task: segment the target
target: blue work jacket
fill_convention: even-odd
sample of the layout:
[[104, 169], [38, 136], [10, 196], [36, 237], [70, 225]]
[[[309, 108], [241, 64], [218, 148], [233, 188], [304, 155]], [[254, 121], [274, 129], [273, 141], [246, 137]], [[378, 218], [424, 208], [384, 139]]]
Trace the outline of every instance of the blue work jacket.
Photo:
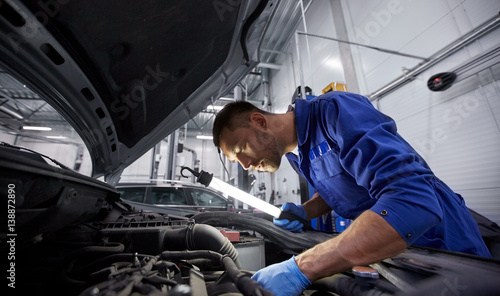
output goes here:
[[397, 132], [396, 124], [391, 118], [375, 109], [368, 99], [360, 95], [344, 92], [331, 92], [311, 100], [297, 99], [295, 105], [295, 121], [298, 139], [298, 155], [289, 152], [285, 155], [294, 169], [309, 182], [331, 208], [342, 217], [352, 219], [369, 209], [381, 216], [402, 236], [408, 245], [417, 245], [468, 253], [487, 257], [491, 256], [479, 232], [477, 224], [472, 217], [462, 197], [454, 192], [443, 182], [436, 177], [424, 160]]

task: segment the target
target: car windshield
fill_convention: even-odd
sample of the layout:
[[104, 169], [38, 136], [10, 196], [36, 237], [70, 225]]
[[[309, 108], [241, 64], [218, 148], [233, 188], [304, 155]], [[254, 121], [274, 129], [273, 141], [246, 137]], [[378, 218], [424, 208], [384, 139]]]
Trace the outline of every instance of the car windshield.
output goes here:
[[177, 205], [186, 205], [188, 204], [184, 195], [181, 189], [175, 188], [153, 187], [151, 191], [150, 202], [152, 204], [156, 204]]
[[215, 206], [224, 207], [227, 205], [227, 201], [219, 196], [213, 193], [197, 189], [188, 189], [189, 194], [190, 194], [193, 199], [194, 203], [199, 206]]
[[118, 188], [117, 190], [123, 199], [135, 202], [144, 202], [145, 188], [143, 187], [130, 187], [126, 188]]

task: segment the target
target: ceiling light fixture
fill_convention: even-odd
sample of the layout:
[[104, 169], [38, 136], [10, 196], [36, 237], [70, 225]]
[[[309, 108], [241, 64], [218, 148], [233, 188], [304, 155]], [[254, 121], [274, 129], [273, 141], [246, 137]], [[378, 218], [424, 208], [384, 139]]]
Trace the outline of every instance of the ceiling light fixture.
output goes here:
[[342, 63], [337, 59], [335, 58], [325, 59], [324, 64], [325, 64], [331, 68], [334, 69], [341, 70], [342, 68]]
[[207, 135], [197, 135], [196, 137], [197, 139], [206, 140], [213, 140], [213, 136]]
[[212, 111], [216, 110], [214, 111], [219, 111], [223, 109], [224, 106], [214, 105], [211, 105], [207, 106], [206, 110]]
[[50, 131], [53, 129], [49, 127], [37, 126], [23, 126], [22, 128], [23, 130], [40, 131]]

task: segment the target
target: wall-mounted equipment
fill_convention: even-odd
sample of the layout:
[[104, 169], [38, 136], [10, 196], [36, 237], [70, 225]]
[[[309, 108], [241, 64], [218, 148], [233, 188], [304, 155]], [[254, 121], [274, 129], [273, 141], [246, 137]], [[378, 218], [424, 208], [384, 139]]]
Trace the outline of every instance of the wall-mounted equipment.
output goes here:
[[432, 91], [443, 91], [451, 87], [457, 76], [455, 73], [451, 72], [442, 72], [444, 73], [439, 73], [432, 76], [428, 79], [427, 84], [428, 88]]

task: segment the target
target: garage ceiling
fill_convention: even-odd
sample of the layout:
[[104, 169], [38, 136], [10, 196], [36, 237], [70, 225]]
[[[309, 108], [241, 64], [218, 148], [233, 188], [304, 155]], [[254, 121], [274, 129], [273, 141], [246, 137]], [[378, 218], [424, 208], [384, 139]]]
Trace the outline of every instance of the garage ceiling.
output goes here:
[[38, 125], [49, 126], [56, 130], [71, 130], [71, 128], [67, 123], [62, 116], [61, 116], [37, 94], [31, 90], [2, 69], [0, 69], [0, 123], [3, 131], [20, 132], [23, 125]]

